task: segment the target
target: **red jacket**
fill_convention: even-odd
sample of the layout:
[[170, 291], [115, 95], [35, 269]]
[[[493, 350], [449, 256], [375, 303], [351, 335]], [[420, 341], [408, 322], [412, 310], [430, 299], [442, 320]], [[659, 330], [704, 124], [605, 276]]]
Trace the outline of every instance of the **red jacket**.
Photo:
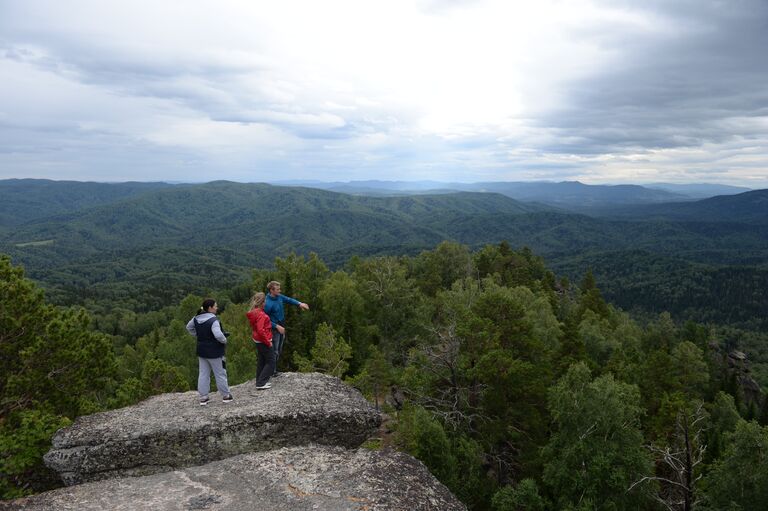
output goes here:
[[265, 344], [270, 347], [272, 346], [272, 332], [271, 321], [268, 315], [260, 308], [258, 309], [253, 309], [246, 313], [248, 319], [252, 328], [252, 337], [255, 342], [259, 342]]

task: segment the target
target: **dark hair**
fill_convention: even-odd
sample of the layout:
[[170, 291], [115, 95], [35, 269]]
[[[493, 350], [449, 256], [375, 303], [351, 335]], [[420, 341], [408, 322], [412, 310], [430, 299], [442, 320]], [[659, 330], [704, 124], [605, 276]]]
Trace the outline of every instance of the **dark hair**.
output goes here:
[[207, 312], [209, 308], [216, 304], [216, 300], [212, 299], [205, 299], [202, 303], [202, 307], [198, 310], [198, 314], [201, 314]]

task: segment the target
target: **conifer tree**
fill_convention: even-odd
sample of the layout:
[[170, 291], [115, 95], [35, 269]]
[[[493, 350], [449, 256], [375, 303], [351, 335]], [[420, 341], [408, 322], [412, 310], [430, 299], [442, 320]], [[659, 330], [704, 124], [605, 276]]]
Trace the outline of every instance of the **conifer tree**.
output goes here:
[[11, 265], [9, 258], [0, 255], [0, 370], [0, 484], [0, 492], [4, 497], [15, 496], [51, 485], [50, 475], [42, 464], [42, 455], [49, 449], [51, 434], [79, 415], [96, 411], [104, 407], [106, 400], [102, 392], [114, 375], [115, 365], [111, 343], [105, 336], [89, 329], [90, 317], [82, 310], [54, 308], [46, 303], [42, 292], [30, 281], [25, 278], [22, 269]]
[[351, 347], [342, 337], [337, 335], [334, 329], [326, 323], [321, 323], [317, 330], [315, 343], [310, 352], [311, 358], [308, 359], [297, 353], [294, 356], [294, 360], [300, 371], [304, 372], [319, 371], [333, 376], [340, 377], [345, 375], [349, 367], [348, 361], [351, 357]]

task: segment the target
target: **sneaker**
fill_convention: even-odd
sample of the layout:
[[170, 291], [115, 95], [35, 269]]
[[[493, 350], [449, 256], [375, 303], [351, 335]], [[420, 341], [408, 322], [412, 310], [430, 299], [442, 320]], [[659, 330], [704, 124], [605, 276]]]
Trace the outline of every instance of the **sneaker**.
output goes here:
[[261, 386], [257, 386], [256, 389], [259, 390], [263, 390], [272, 388], [270, 383], [267, 383]]
[[233, 397], [231, 394], [227, 394], [227, 395], [223, 397], [222, 402], [227, 403], [233, 401]]
[[208, 404], [209, 400], [208, 396], [204, 398], [200, 398], [199, 403], [200, 406], [205, 406]]

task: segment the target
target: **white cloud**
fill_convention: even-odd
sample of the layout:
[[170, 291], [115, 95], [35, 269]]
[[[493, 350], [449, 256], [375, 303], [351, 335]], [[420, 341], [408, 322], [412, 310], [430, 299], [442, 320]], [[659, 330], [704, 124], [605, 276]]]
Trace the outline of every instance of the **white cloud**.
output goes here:
[[[120, 3], [93, 0], [0, 2], [0, 70], [5, 78], [0, 85], [0, 177], [59, 177], [114, 180], [116, 173], [138, 179], [183, 179], [191, 164], [222, 178], [241, 179], [259, 169], [280, 169], [280, 178], [364, 179], [385, 174], [392, 179], [500, 180], [583, 178], [594, 182], [718, 176], [731, 182], [767, 183], [760, 160], [768, 152], [765, 110], [758, 112], [768, 72], [748, 51], [748, 39], [762, 37], [755, 30], [732, 33], [753, 6], [749, 1], [726, 18], [708, 3], [698, 9], [683, 2], [667, 9], [664, 3], [589, 0], [521, 2], [495, 0], [438, 2], [397, 0], [379, 3], [346, 0], [265, 2], [188, 0]], [[685, 163], [692, 153], [699, 161]]]

